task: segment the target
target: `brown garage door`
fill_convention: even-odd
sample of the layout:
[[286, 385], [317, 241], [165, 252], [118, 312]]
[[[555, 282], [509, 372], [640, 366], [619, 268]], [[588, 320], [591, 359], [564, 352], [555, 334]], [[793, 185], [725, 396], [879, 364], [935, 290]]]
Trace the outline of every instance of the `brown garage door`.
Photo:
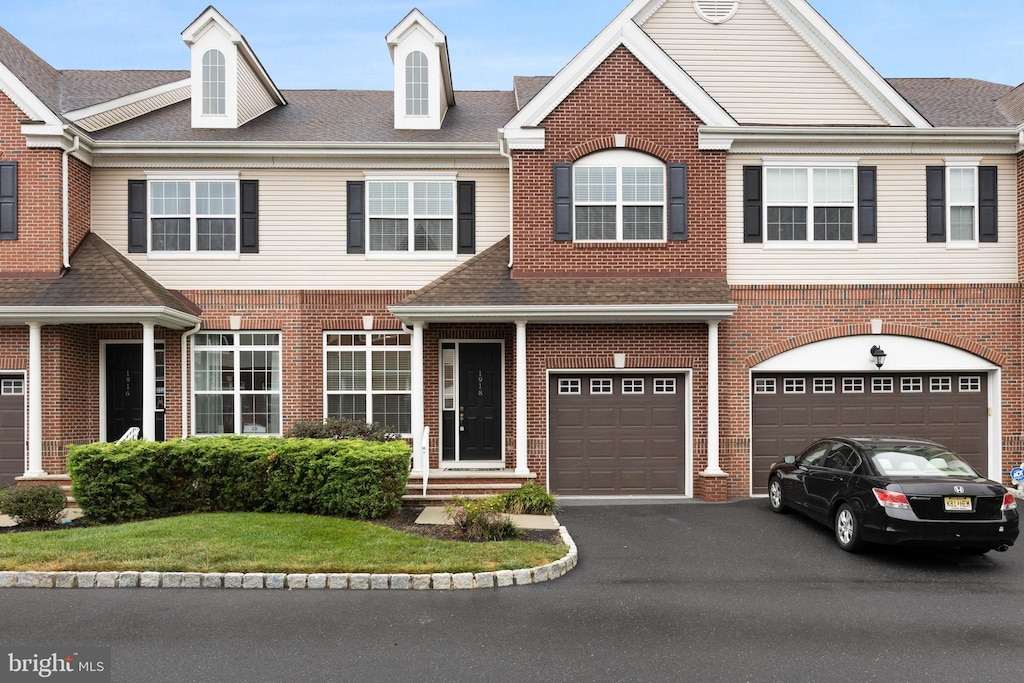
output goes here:
[[853, 436], [880, 435], [926, 438], [940, 442], [960, 454], [983, 474], [987, 472], [988, 414], [987, 376], [982, 373], [925, 373], [902, 375], [879, 373], [857, 374], [788, 374], [754, 375], [752, 389], [752, 492], [765, 494], [770, 464], [786, 455], [796, 455], [814, 439], [839, 433]]
[[24, 379], [20, 376], [0, 375], [0, 487], [15, 484], [15, 477], [24, 474], [25, 437], [24, 420]]
[[685, 494], [685, 400], [683, 374], [554, 374], [550, 379], [550, 419], [549, 460], [551, 489], [556, 493], [566, 495]]

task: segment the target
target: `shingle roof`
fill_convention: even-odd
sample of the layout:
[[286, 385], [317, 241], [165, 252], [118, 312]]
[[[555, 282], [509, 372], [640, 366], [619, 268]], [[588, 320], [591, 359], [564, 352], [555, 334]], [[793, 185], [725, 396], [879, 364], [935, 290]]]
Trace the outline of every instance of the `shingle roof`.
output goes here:
[[1012, 127], [1016, 125], [1015, 121], [999, 104], [1000, 98], [1013, 90], [1011, 86], [973, 79], [961, 78], [895, 78], [886, 80], [935, 127], [949, 127], [981, 128], [990, 127]]
[[190, 72], [181, 70], [172, 71], [134, 70], [104, 71], [76, 70], [61, 71], [61, 88], [60, 103], [62, 112], [72, 111], [144, 91], [148, 89], [190, 78]]
[[192, 129], [190, 103], [182, 102], [92, 134], [95, 139], [107, 141], [214, 141], [357, 142], [432, 143], [497, 142], [497, 130], [516, 113], [513, 94], [508, 91], [459, 91], [456, 95], [458, 104], [449, 110], [439, 130], [395, 130], [393, 114], [394, 99], [391, 91], [339, 90], [303, 90], [299, 91], [282, 91], [289, 105], [277, 107], [238, 129]]
[[51, 279], [23, 278], [0, 279], [0, 301], [4, 307], [20, 306], [29, 307], [162, 307], [183, 313], [199, 316], [201, 310], [182, 295], [165, 288], [97, 235], [89, 233], [71, 257], [71, 268], [65, 271], [61, 277]]
[[52, 111], [56, 113], [60, 111], [60, 72], [44, 61], [6, 30], [0, 27], [0, 62], [7, 66], [18, 79], [30, 90]]
[[516, 96], [516, 102], [519, 110], [526, 106], [538, 93], [546, 84], [552, 80], [551, 76], [533, 77], [515, 76], [513, 80], [513, 86]]
[[660, 305], [688, 306], [733, 304], [725, 273], [711, 273], [705, 276], [655, 277], [598, 277], [512, 278], [508, 269], [510, 239], [506, 238], [405, 299], [395, 306], [434, 307], [479, 307], [483, 308], [549, 306], [637, 306]]

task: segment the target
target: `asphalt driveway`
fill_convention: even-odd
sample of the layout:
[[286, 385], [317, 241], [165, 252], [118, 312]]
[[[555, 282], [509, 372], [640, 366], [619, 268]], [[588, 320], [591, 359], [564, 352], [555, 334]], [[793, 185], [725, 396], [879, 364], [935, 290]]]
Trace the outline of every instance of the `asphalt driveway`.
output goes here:
[[558, 516], [579, 545], [580, 564], [562, 579], [537, 585], [470, 591], [289, 591], [93, 589], [89, 590], [0, 589], [0, 643], [7, 645], [98, 645], [112, 648], [114, 681], [396, 681], [886, 681], [1018, 681], [1024, 637], [1024, 607], [1019, 598], [1024, 580], [1024, 546], [980, 558], [947, 554], [880, 550], [853, 556], [836, 548], [829, 530], [795, 516], [771, 514], [764, 499], [716, 505], [703, 503], [566, 507]]

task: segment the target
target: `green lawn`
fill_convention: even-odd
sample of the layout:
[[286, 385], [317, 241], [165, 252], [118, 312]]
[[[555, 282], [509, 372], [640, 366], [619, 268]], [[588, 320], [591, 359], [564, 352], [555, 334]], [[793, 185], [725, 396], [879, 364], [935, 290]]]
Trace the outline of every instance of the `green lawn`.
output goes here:
[[212, 513], [188, 515], [131, 523], [40, 532], [0, 534], [0, 570], [35, 571], [145, 571], [339, 573], [394, 573], [477, 572], [534, 567], [562, 558], [567, 548], [550, 544], [513, 541], [473, 543], [433, 539], [401, 532], [377, 524], [335, 518], [283, 513]]

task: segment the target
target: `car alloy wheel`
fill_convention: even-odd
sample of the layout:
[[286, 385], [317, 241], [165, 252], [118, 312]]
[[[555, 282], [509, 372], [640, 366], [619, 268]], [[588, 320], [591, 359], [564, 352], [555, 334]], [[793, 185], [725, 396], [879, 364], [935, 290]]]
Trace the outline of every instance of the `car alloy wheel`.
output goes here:
[[840, 506], [836, 514], [834, 524], [836, 540], [840, 548], [848, 552], [856, 552], [862, 545], [860, 534], [859, 521], [852, 507], [845, 503]]
[[786, 512], [783, 499], [782, 481], [777, 477], [773, 477], [769, 483], [768, 495], [770, 506], [773, 512], [781, 513]]

